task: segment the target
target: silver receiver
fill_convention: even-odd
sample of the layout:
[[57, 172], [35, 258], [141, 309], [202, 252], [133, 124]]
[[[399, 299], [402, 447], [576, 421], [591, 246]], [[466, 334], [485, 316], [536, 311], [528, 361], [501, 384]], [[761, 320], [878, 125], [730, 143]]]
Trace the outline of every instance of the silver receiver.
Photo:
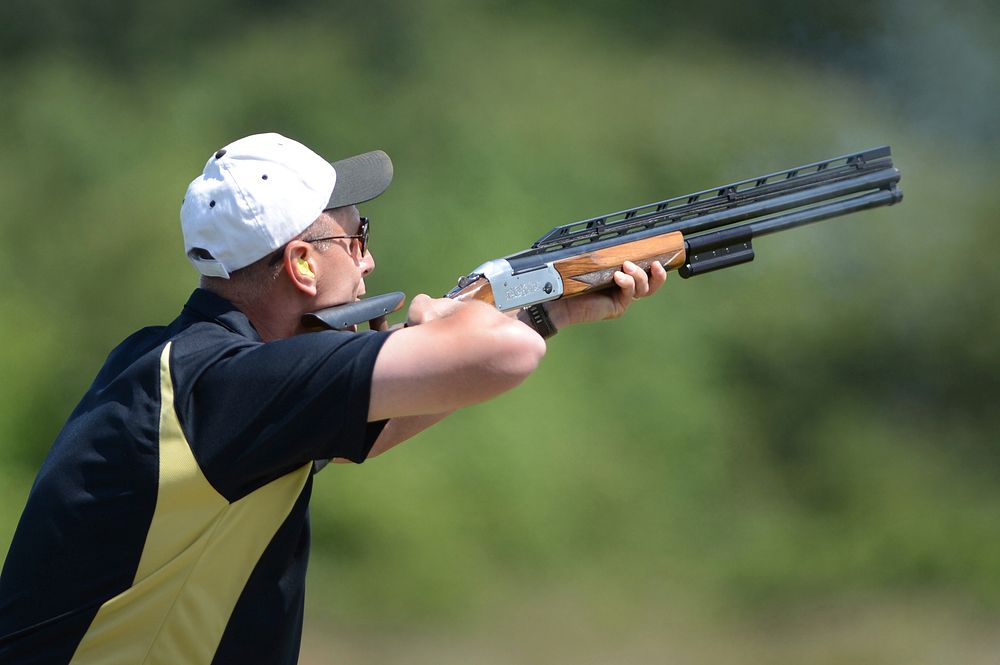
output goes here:
[[560, 298], [563, 292], [562, 278], [550, 262], [535, 268], [516, 273], [506, 259], [494, 259], [483, 264], [474, 270], [472, 274], [480, 274], [490, 282], [496, 306], [502, 312]]

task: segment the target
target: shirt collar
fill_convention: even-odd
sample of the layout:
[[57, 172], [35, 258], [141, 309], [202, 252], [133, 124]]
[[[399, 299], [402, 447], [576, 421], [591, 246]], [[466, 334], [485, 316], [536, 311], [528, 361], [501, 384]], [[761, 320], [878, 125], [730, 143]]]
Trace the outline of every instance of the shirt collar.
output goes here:
[[199, 319], [218, 323], [235, 333], [249, 338], [256, 341], [262, 341], [259, 335], [247, 317], [232, 303], [219, 295], [198, 287], [191, 295], [184, 307], [186, 313]]

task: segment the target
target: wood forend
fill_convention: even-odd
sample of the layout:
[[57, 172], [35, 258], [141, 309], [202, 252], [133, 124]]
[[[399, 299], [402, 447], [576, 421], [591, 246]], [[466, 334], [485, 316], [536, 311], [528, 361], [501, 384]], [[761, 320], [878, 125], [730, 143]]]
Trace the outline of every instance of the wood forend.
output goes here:
[[[563, 297], [568, 297], [608, 287], [613, 281], [613, 273], [620, 269], [626, 260], [634, 262], [648, 273], [652, 262], [660, 262], [668, 271], [680, 268], [686, 261], [683, 235], [678, 231], [588, 252], [584, 252], [577, 256], [559, 261], [553, 264], [563, 281]], [[481, 276], [452, 297], [460, 301], [478, 300], [490, 304], [496, 304], [489, 280]]]

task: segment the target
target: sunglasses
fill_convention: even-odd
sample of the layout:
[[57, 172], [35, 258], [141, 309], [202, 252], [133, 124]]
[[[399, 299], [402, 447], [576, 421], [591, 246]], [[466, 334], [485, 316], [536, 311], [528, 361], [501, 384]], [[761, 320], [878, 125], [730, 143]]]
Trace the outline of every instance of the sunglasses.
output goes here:
[[[312, 243], [337, 239], [356, 239], [360, 241], [360, 257], [364, 257], [367, 251], [369, 234], [369, 217], [361, 217], [358, 232], [357, 234], [327, 236], [315, 238], [308, 238], [302, 239], [302, 242]], [[270, 262], [271, 266], [277, 265], [281, 260], [283, 256], [283, 249], [277, 252]]]

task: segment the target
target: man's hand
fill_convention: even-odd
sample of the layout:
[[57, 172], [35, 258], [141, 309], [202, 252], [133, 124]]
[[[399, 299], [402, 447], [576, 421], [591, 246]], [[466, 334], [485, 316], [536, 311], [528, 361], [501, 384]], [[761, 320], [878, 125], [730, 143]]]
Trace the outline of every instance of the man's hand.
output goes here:
[[407, 315], [407, 321], [403, 323], [398, 323], [390, 327], [386, 320], [387, 316], [382, 316], [369, 322], [371, 330], [389, 330], [394, 331], [423, 324], [435, 320], [445, 318], [453, 314], [463, 303], [447, 298], [432, 298], [425, 294], [419, 294], [412, 299]]
[[406, 325], [407, 327], [414, 326], [450, 316], [459, 308], [463, 306], [461, 302], [447, 298], [432, 298], [425, 294], [419, 294], [412, 299], [409, 307]]
[[590, 293], [575, 297], [546, 302], [545, 305], [555, 326], [559, 329], [572, 324], [592, 322], [621, 317], [635, 300], [655, 294], [665, 282], [668, 273], [659, 262], [652, 262], [649, 276], [635, 263], [626, 260], [621, 270], [614, 274], [613, 279], [618, 288], [614, 288], [599, 292]]

